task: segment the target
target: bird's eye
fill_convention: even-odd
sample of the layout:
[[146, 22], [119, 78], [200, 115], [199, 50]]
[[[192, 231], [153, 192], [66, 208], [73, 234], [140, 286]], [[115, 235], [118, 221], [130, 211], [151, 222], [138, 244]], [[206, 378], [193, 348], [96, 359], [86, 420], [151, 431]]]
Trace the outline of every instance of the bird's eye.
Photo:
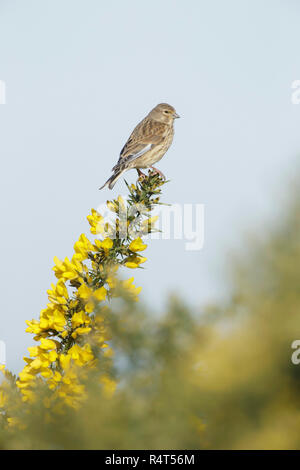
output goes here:
[[169, 114], [169, 111], [167, 110], [165, 110], [164, 113]]

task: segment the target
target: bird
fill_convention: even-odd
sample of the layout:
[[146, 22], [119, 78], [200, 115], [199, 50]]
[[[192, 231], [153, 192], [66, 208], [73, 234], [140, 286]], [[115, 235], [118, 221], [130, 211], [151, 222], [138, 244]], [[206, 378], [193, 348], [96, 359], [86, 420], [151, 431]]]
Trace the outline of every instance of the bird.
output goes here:
[[177, 113], [174, 107], [166, 103], [160, 103], [152, 109], [149, 113], [134, 129], [120, 153], [119, 160], [112, 169], [113, 174], [99, 189], [107, 187], [112, 190], [117, 181], [125, 171], [132, 169], [136, 169], [139, 177], [144, 178], [147, 176], [140, 169], [152, 168], [151, 169], [165, 179], [163, 172], [152, 166], [157, 162], [162, 159], [172, 143], [174, 134], [174, 120], [180, 117]]

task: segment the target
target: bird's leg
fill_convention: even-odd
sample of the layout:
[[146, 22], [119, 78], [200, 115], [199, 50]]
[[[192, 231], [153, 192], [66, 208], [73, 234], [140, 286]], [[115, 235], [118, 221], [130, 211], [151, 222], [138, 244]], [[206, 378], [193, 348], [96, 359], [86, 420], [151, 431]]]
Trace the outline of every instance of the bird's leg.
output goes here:
[[165, 175], [159, 170], [156, 168], [152, 166], [150, 166], [151, 169], [155, 171], [154, 172], [160, 176], [161, 178], [166, 179]]
[[136, 170], [137, 170], [139, 178], [143, 178], [142, 179], [146, 178], [146, 176], [141, 170], [137, 168]]

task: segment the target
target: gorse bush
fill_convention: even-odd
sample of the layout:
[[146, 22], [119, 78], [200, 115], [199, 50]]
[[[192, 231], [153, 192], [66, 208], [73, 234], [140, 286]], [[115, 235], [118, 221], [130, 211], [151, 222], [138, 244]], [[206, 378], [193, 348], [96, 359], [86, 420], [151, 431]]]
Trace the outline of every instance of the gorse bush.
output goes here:
[[133, 279], [120, 280], [117, 270], [140, 267], [146, 246], [141, 237], [153, 229], [151, 210], [158, 202], [163, 181], [151, 173], [146, 179], [129, 188], [127, 203], [119, 198], [106, 204], [115, 214], [114, 221], [108, 223], [94, 210], [89, 218], [92, 233], [100, 238], [92, 242], [83, 236], [76, 242], [74, 258], [55, 262], [54, 272], [59, 281], [49, 292], [49, 303], [39, 320], [29, 322], [28, 328], [35, 336], [38, 346], [32, 349], [23, 371], [16, 378], [6, 371], [0, 394], [1, 418], [0, 449], [127, 449], [221, 449], [262, 448], [291, 449], [300, 447], [300, 401], [299, 397], [300, 367], [291, 362], [291, 343], [299, 337], [300, 294], [299, 289], [300, 265], [297, 261], [300, 257], [300, 196], [295, 193], [278, 224], [244, 250], [243, 259], [232, 262], [232, 278], [226, 302], [217, 302], [197, 312], [175, 297], [170, 298], [166, 312], [157, 319], [142, 302], [136, 302], [140, 289], [134, 286]]
[[49, 391], [44, 396], [43, 404], [47, 408], [62, 413], [67, 405], [76, 410], [87, 397], [84, 381], [91, 369], [96, 374], [105, 394], [109, 396], [113, 393], [116, 385], [111, 368], [112, 351], [108, 343], [111, 338], [109, 323], [109, 309], [106, 301], [119, 296], [137, 300], [140, 289], [133, 284], [133, 277], [122, 281], [117, 280], [118, 267], [137, 268], [147, 259], [139, 254], [147, 248], [141, 237], [154, 230], [151, 212], [154, 206], [159, 203], [162, 181], [156, 174], [150, 172], [148, 177], [134, 185], [128, 186], [129, 194], [126, 204], [120, 195], [117, 200], [107, 201], [107, 207], [116, 215], [113, 224], [107, 221], [95, 210], [87, 217], [91, 233], [97, 237], [92, 243], [83, 233], [74, 246], [74, 254], [71, 260], [67, 258], [62, 261], [55, 257], [54, 273], [58, 280], [47, 292], [49, 301], [46, 308], [41, 311], [39, 320], [27, 321], [27, 332], [33, 333], [38, 345], [28, 348], [31, 357], [25, 359], [26, 365], [16, 378], [2, 367], [6, 381], [1, 385], [0, 406], [2, 422], [9, 427], [25, 427], [24, 420], [19, 417], [28, 411], [27, 405], [36, 403], [44, 388]]

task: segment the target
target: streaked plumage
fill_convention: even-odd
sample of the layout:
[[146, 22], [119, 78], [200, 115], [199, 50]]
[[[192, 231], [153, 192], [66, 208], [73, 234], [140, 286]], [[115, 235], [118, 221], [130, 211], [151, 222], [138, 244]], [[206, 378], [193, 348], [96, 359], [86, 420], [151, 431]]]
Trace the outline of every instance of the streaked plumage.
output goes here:
[[172, 142], [174, 134], [174, 128], [173, 124], [175, 119], [179, 117], [174, 108], [167, 104], [163, 103], [156, 106], [135, 128], [121, 151], [119, 159], [116, 165], [112, 168], [113, 174], [100, 189], [107, 186], [112, 189], [116, 182], [125, 171], [135, 168], [140, 176], [144, 174], [139, 169], [152, 168], [163, 176], [160, 171], [152, 166], [161, 159], [167, 151]]

